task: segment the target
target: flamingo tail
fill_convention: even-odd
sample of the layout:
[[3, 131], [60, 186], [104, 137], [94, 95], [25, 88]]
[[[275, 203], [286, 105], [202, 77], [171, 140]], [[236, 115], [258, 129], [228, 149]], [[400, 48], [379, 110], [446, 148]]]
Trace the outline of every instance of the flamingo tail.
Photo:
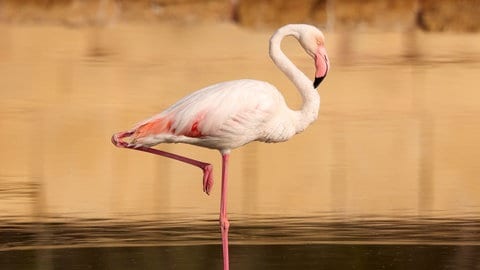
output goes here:
[[[172, 121], [164, 118], [158, 118], [149, 121], [140, 125], [133, 129], [116, 133], [111, 138], [112, 142], [115, 146], [124, 148], [126, 147], [130, 148], [135, 140], [152, 135], [172, 132], [171, 129]], [[130, 137], [133, 139], [129, 142], [122, 139], [128, 138]]]

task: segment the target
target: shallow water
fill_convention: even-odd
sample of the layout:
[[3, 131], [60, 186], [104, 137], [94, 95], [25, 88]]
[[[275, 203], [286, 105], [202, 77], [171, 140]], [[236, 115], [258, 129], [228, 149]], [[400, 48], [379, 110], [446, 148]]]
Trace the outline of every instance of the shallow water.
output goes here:
[[[138, 121], [160, 111], [191, 91], [219, 81], [242, 78], [252, 78], [269, 81], [280, 89], [292, 107], [300, 107], [300, 99], [291, 85], [269, 60], [267, 50], [269, 33], [246, 30], [227, 24], [172, 24], [130, 25], [78, 29], [55, 26], [0, 26], [0, 161], [0, 263], [8, 269], [132, 269], [202, 269], [221, 268], [221, 252], [218, 225], [219, 180], [209, 197], [201, 192], [201, 171], [177, 162], [139, 152], [114, 148], [110, 142], [111, 133], [129, 128]], [[319, 119], [302, 134], [283, 144], [254, 143], [232, 152], [231, 164], [229, 210], [231, 221], [232, 269], [323, 269], [415, 268], [420, 269], [479, 269], [480, 237], [480, 166], [480, 92], [480, 36], [476, 34], [428, 34], [414, 33], [326, 33], [332, 70], [319, 89], [322, 99]], [[213, 163], [218, 178], [220, 155], [214, 151], [182, 145], [164, 145], [159, 148]], [[313, 74], [313, 64], [292, 39], [283, 43], [285, 52], [308, 74]]]
[[[231, 265], [232, 269], [404, 269], [478, 269], [480, 265], [480, 219], [425, 219], [412, 217], [395, 220], [369, 217], [342, 219], [331, 216], [275, 218], [244, 217], [232, 220], [230, 239], [233, 243], [230, 247]], [[216, 220], [191, 220], [172, 216], [155, 221], [83, 220], [56, 220], [40, 223], [5, 222], [1, 227], [1, 240], [0, 263], [4, 269], [175, 269], [222, 269], [221, 248]]]

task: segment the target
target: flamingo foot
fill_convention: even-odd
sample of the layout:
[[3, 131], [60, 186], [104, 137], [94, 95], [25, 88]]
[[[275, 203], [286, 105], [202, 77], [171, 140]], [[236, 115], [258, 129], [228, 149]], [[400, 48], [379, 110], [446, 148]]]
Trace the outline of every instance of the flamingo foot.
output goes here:
[[210, 192], [213, 186], [214, 181], [213, 180], [213, 166], [210, 164], [209, 164], [204, 167], [203, 168], [204, 175], [203, 178], [203, 191], [208, 195], [210, 195]]

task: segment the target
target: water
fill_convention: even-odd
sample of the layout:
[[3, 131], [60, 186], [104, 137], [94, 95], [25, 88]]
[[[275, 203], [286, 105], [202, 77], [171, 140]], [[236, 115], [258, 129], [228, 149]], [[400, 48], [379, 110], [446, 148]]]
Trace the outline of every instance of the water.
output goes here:
[[[343, 220], [330, 216], [278, 218], [245, 218], [232, 220], [231, 248], [232, 268], [250, 269], [407, 269], [478, 269], [480, 261], [480, 219], [428, 219], [414, 218], [397, 220], [373, 218], [352, 218]], [[214, 220], [188, 220], [171, 217], [163, 220], [137, 222], [102, 220], [53, 220], [43, 223], [30, 223], [8, 222], [1, 227], [1, 244], [4, 248], [0, 253], [0, 263], [6, 269], [180, 269], [221, 269], [221, 247], [218, 243], [219, 232]]]
[[[231, 269], [402, 269], [478, 269], [478, 256], [480, 252], [478, 246], [427, 246], [423, 245], [405, 246], [383, 245], [346, 245], [327, 244], [323, 245], [310, 245], [236, 246], [231, 253], [232, 258]], [[135, 247], [122, 247], [96, 248], [12, 251], [8, 253], [8, 260], [0, 253], [0, 262], [8, 269], [33, 269], [38, 266], [42, 269], [63, 269], [62, 266], [68, 269], [222, 269], [222, 262], [218, 255], [221, 251], [221, 247], [209, 245], [201, 246]]]
[[[300, 99], [289, 82], [269, 61], [267, 51], [269, 33], [246, 30], [227, 24], [187, 24], [120, 25], [101, 28], [67, 28], [59, 26], [0, 26], [0, 149], [0, 265], [5, 269], [221, 269], [221, 251], [218, 221], [220, 155], [214, 151], [181, 145], [166, 145], [159, 148], [210, 162], [214, 165], [216, 183], [209, 197], [201, 192], [201, 171], [177, 162], [139, 152], [114, 148], [110, 142], [110, 136], [159, 111], [193, 90], [220, 81], [242, 78], [252, 78], [269, 81], [281, 90], [292, 107], [300, 106]], [[254, 143], [232, 152], [229, 206], [232, 269], [480, 269], [480, 193], [478, 161], [480, 157], [480, 101], [478, 73], [480, 69], [480, 36], [476, 34], [428, 34], [414, 33], [327, 33], [327, 43], [332, 69], [319, 90], [322, 97], [320, 116], [313, 126], [287, 143], [273, 144]], [[287, 40], [283, 46], [288, 55], [308, 74], [313, 74], [313, 64], [293, 40]]]

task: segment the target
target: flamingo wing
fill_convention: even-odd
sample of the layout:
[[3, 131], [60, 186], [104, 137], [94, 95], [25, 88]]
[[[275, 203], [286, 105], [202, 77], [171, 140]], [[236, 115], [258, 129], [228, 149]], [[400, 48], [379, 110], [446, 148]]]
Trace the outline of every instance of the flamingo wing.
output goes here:
[[138, 124], [134, 129], [133, 142], [139, 145], [153, 145], [164, 142], [181, 142], [194, 144], [217, 149], [231, 149], [257, 139], [262, 136], [262, 129], [275, 113], [281, 103], [286, 105], [282, 95], [271, 85], [265, 82], [253, 80], [239, 80], [216, 84], [197, 91], [185, 97], [161, 113], [150, 118]]

